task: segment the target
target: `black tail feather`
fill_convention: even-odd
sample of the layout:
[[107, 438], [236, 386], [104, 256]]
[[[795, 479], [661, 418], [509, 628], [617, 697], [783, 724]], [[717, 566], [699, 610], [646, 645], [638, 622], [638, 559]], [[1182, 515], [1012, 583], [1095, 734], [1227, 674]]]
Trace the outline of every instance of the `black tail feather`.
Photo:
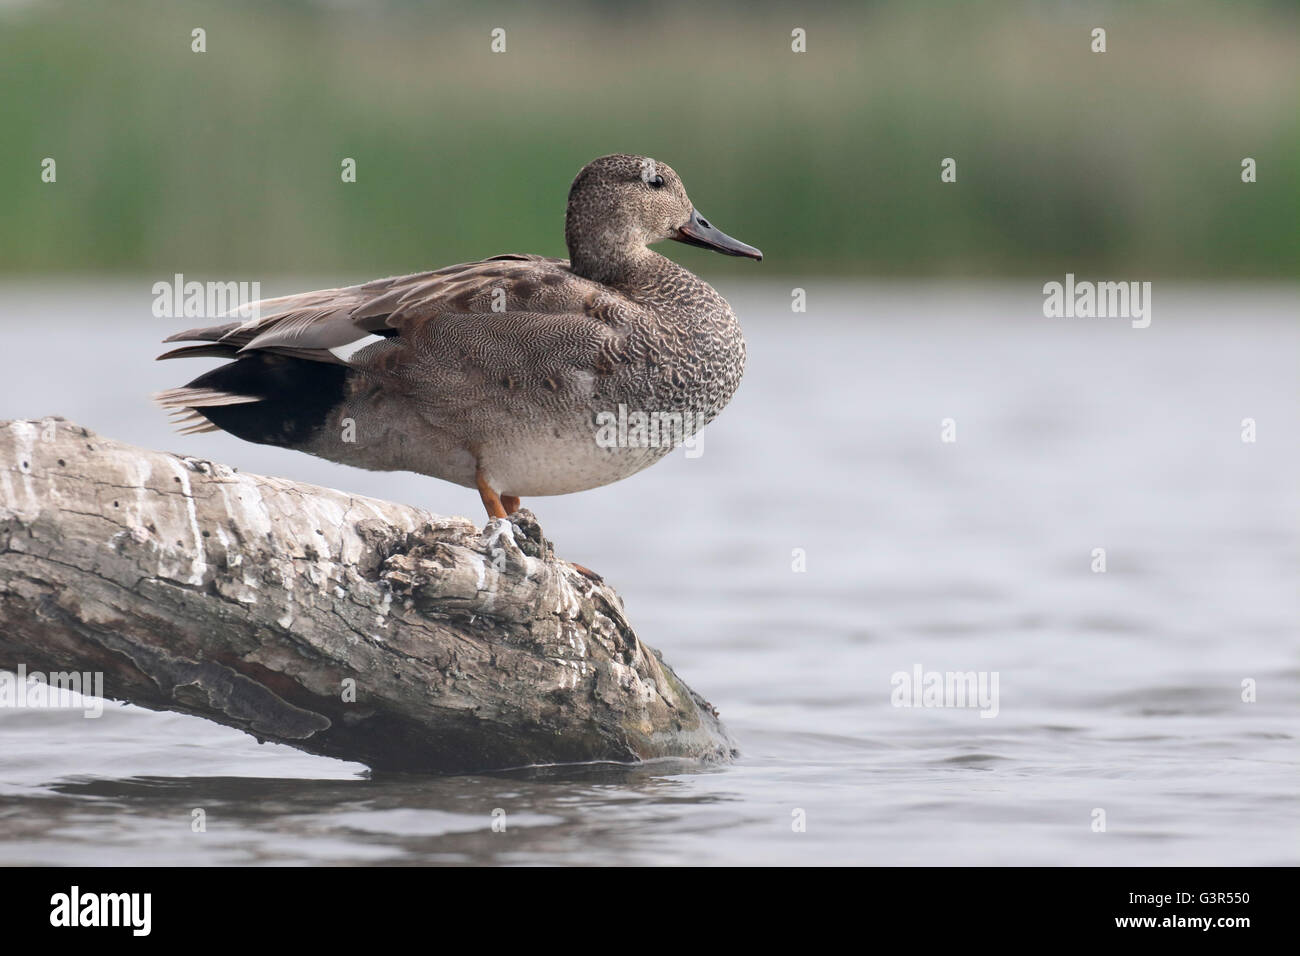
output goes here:
[[[261, 352], [254, 352], [207, 372], [187, 384], [184, 388], [254, 397], [257, 401], [235, 404], [189, 406], [216, 426], [247, 441], [292, 448], [305, 444], [325, 425], [344, 399], [347, 379], [352, 372], [345, 365], [320, 362]], [[183, 404], [183, 397], [169, 402], [173, 407]], [[173, 390], [172, 395], [184, 395], [180, 390]]]

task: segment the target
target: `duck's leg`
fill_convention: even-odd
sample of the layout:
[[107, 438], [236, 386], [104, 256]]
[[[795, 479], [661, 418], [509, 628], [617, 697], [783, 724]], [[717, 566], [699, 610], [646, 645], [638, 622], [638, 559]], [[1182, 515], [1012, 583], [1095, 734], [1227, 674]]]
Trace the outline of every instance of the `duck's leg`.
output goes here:
[[481, 497], [484, 506], [490, 519], [507, 518], [507, 512], [499, 495], [488, 483], [481, 470], [476, 470], [476, 485]]
[[[521, 505], [520, 497], [505, 495], [499, 495], [489, 484], [481, 471], [476, 471], [476, 484], [489, 518], [505, 518], [517, 511]], [[598, 584], [604, 583], [601, 575], [582, 565], [570, 562], [572, 566], [584, 576]]]

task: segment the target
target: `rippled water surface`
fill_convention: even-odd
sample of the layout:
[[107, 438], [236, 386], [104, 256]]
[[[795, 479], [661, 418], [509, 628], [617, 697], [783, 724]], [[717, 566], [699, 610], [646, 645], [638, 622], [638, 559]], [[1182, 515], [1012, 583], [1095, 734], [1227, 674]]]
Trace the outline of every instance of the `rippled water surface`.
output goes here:
[[[803, 281], [785, 284], [721, 283], [746, 325], [750, 366], [735, 402], [704, 434], [702, 457], [675, 456], [626, 482], [582, 495], [529, 501], [562, 555], [597, 569], [621, 592], [637, 632], [718, 708], [744, 752], [735, 765], [599, 765], [444, 778], [369, 775], [362, 767], [269, 745], [199, 719], [110, 704], [99, 721], [71, 712], [0, 710], [0, 862], [191, 864], [671, 863], [1092, 864], [1300, 864], [1300, 681], [1298, 568], [1300, 348], [1296, 291], [1155, 286], [1152, 326], [1139, 331], [1120, 319], [1043, 319], [1040, 281], [987, 286], [849, 285]], [[146, 395], [197, 374], [202, 363], [152, 363], [158, 338], [184, 324], [151, 318], [149, 284], [0, 285], [0, 317], [6, 339], [0, 418], [61, 414], [112, 437], [479, 519], [477, 495], [427, 478], [357, 471], [218, 435], [176, 437]], [[999, 712], [891, 706], [891, 675], [922, 669], [997, 673]], [[808, 288], [809, 312], [789, 313], [792, 284]], [[193, 809], [206, 811], [207, 833], [190, 832]], [[1106, 548], [1107, 572], [1092, 572], [1093, 549]], [[506, 810], [507, 831], [491, 832], [493, 809]], [[1258, 441], [1241, 441], [1244, 418], [1255, 419]], [[942, 420], [953, 419], [957, 441], [940, 441]], [[793, 549], [803, 549], [807, 571], [792, 572]], [[268, 295], [314, 286], [267, 283]], [[1255, 681], [1257, 701], [1242, 702], [1244, 680]], [[1105, 810], [1106, 832], [1093, 832], [1094, 810]]]

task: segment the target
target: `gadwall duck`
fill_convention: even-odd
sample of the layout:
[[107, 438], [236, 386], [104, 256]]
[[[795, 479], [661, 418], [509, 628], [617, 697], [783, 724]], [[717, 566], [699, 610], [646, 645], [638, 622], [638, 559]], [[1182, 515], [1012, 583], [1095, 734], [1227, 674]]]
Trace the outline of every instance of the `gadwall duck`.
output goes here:
[[222, 430], [253, 442], [296, 449], [330, 460], [373, 470], [408, 470], [478, 489], [490, 519], [516, 512], [522, 497], [572, 493], [612, 483], [649, 466], [722, 410], [740, 383], [746, 354], [740, 326], [729, 304], [703, 280], [647, 247], [667, 238], [759, 261], [762, 252], [715, 229], [693, 206], [678, 175], [666, 164], [631, 154], [597, 158], [579, 172], [569, 191], [565, 229], [569, 260], [531, 255], [504, 255], [429, 272], [254, 302], [251, 319], [178, 333], [165, 341], [200, 341], [159, 357], [214, 356], [233, 360], [157, 397], [187, 433]]

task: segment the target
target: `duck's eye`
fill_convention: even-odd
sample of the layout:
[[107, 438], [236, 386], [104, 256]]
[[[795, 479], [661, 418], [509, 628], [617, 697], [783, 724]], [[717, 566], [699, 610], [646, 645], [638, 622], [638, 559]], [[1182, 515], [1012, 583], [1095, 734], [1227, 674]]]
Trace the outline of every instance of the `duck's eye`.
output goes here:
[[648, 184], [653, 188], [661, 188], [665, 185], [665, 181], [662, 175], [657, 174], [647, 180]]

